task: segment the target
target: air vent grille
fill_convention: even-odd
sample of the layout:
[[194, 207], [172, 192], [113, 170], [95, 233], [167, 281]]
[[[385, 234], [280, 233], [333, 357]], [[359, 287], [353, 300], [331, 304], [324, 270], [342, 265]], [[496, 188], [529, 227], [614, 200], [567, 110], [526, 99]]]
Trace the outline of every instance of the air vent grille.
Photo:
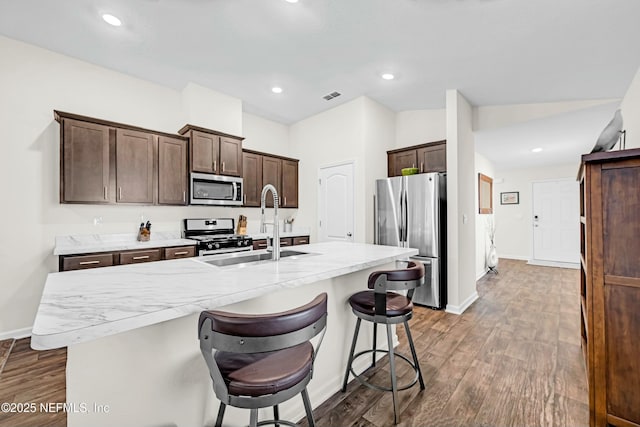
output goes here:
[[327, 95], [323, 96], [324, 99], [328, 101], [341, 95], [339, 92], [333, 92]]

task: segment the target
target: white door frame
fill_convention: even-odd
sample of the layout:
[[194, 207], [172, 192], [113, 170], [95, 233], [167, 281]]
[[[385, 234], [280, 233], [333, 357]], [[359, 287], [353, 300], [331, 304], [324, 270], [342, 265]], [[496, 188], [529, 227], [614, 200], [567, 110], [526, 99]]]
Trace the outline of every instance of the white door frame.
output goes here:
[[534, 258], [535, 254], [534, 250], [535, 246], [534, 233], [532, 224], [535, 212], [534, 199], [534, 184], [539, 183], [563, 181], [576, 181], [575, 178], [552, 178], [548, 179], [531, 181], [530, 193], [531, 195], [531, 209], [530, 216], [531, 220], [529, 226], [531, 240], [531, 255], [526, 264], [534, 265], [565, 268], [578, 269], [580, 267], [579, 263], [569, 263], [552, 261], [538, 260]]
[[[357, 162], [356, 159], [348, 160], [330, 163], [319, 166], [317, 172], [317, 179], [320, 183], [321, 170], [325, 169], [339, 166], [352, 165], [352, 187], [354, 190], [354, 197], [352, 201], [353, 206], [352, 213], [352, 222], [353, 226], [352, 237], [352, 241], [355, 242], [356, 240], [356, 224], [355, 220], [356, 216], [355, 212], [356, 208], [355, 201], [355, 195], [356, 191], [355, 182], [355, 178]], [[321, 195], [320, 191], [317, 191], [317, 219], [316, 226], [318, 229], [318, 241], [320, 241], [321, 234], [319, 228], [320, 228], [321, 204]]]

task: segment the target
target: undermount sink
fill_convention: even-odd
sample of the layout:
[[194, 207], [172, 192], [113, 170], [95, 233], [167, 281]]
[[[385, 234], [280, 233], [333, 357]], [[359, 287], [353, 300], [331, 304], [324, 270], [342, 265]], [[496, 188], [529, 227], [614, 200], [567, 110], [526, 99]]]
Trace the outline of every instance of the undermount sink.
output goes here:
[[[271, 261], [272, 257], [272, 252], [261, 252], [263, 253], [249, 254], [244, 253], [240, 254], [236, 254], [222, 258], [204, 261], [205, 263], [220, 267], [264, 261]], [[282, 250], [280, 253], [280, 258], [294, 257], [293, 259], [307, 255], [316, 255], [316, 254], [292, 250]]]

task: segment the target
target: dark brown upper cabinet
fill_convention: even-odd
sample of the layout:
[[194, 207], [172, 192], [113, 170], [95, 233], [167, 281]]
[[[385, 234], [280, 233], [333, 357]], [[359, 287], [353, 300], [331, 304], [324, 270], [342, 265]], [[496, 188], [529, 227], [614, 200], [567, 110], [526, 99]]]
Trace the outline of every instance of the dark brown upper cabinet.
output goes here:
[[263, 156], [259, 154], [243, 151], [243, 183], [244, 189], [243, 202], [244, 206], [251, 207], [260, 207], [261, 199], [260, 201], [262, 186], [262, 174]]
[[188, 179], [187, 165], [188, 151], [188, 146], [187, 141], [180, 139], [160, 136], [158, 140], [158, 204], [167, 205], [187, 205]]
[[[290, 208], [298, 208], [298, 160], [249, 150], [243, 150], [244, 205], [250, 207], [260, 207], [261, 202], [260, 198], [262, 189], [264, 185], [271, 184], [276, 188], [279, 196], [279, 207]], [[273, 198], [269, 193], [266, 199], [266, 207], [273, 207]]]
[[185, 205], [187, 198], [187, 147], [187, 138], [128, 125], [64, 112], [54, 111], [55, 119], [61, 123], [61, 144], [60, 203], [112, 203]]
[[116, 184], [117, 188], [116, 199], [117, 203], [129, 203], [152, 204], [154, 200], [154, 170], [155, 158], [154, 154], [155, 138], [152, 134], [124, 129], [117, 129], [116, 134]]
[[407, 168], [418, 168], [418, 173], [441, 172], [446, 172], [446, 141], [438, 141], [429, 143], [388, 151], [388, 177], [402, 176], [402, 169]]
[[187, 124], [178, 132], [182, 135], [188, 136], [190, 140], [190, 168], [191, 172], [197, 172], [208, 173], [231, 176], [242, 176], [242, 141], [244, 138], [226, 134], [216, 131]]
[[288, 160], [282, 160], [282, 206], [287, 208], [292, 207], [298, 208], [298, 161]]
[[109, 203], [114, 201], [114, 190], [110, 184], [110, 166], [112, 162], [110, 152], [110, 135], [109, 126], [68, 119], [61, 123], [61, 157], [60, 201], [71, 203]]

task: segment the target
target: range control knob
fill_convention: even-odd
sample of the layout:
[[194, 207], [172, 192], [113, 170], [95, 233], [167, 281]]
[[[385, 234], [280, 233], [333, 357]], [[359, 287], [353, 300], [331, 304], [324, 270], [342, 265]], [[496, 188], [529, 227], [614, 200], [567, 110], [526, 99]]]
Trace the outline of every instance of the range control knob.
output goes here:
[[237, 243], [238, 248], [239, 247], [243, 245], [243, 242], [239, 240]]
[[215, 243], [214, 245], [215, 249], [220, 249], [220, 245], [219, 243]]

